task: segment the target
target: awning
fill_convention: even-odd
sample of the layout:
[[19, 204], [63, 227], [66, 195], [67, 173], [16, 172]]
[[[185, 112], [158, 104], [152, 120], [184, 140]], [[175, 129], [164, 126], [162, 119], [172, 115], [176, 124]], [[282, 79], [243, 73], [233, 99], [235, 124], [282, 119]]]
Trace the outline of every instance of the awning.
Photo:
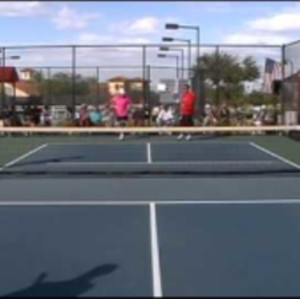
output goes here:
[[0, 67], [0, 83], [14, 83], [18, 81], [19, 79], [18, 74], [15, 67]]

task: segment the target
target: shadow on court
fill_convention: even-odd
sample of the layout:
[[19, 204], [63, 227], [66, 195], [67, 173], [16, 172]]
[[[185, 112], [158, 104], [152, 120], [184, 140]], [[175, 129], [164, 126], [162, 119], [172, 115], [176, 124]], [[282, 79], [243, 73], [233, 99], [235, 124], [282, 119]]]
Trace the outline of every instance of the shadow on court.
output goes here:
[[22, 162], [11, 165], [10, 168], [22, 166], [33, 165], [42, 165], [46, 163], [57, 163], [71, 161], [77, 160], [77, 161], [84, 158], [83, 156], [70, 156], [68, 157], [59, 157], [55, 158], [38, 160], [34, 160], [26, 162]]
[[107, 275], [117, 270], [118, 266], [115, 264], [106, 264], [96, 267], [77, 277], [67, 280], [55, 282], [46, 282], [45, 280], [48, 275], [47, 271], [39, 274], [36, 280], [30, 286], [12, 293], [1, 296], [4, 297], [45, 297], [63, 296], [76, 297], [86, 292], [94, 287], [94, 283], [91, 281], [96, 278]]

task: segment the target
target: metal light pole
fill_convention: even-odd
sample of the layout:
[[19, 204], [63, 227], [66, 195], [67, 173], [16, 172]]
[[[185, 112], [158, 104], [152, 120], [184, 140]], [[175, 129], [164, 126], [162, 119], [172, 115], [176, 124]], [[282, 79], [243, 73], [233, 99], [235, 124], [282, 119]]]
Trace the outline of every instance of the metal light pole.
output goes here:
[[187, 39], [176, 38], [168, 37], [163, 37], [162, 40], [164, 42], [175, 42], [173, 41], [186, 42], [188, 45], [188, 78], [192, 77], [191, 76], [192, 61], [191, 60], [192, 57], [191, 52], [191, 40]]
[[[197, 75], [196, 79], [198, 78], [199, 79], [200, 73], [200, 65], [199, 61], [200, 55], [200, 27], [198, 26], [182, 25], [171, 23], [167, 23], [165, 26], [166, 29], [176, 30], [181, 29], [195, 30], [196, 32], [196, 47], [197, 45], [196, 54], [196, 63]], [[196, 80], [196, 91], [197, 100], [198, 106], [200, 103], [200, 81]], [[203, 97], [202, 98], [202, 105], [200, 105], [201, 114], [203, 114], [204, 110], [205, 101], [204, 100], [204, 89], [202, 92]]]
[[177, 24], [173, 24], [167, 23], [165, 26], [166, 29], [176, 30], [179, 29], [185, 29], [196, 30], [196, 41], [197, 47], [196, 51], [197, 55], [196, 59], [197, 59], [196, 63], [198, 67], [198, 59], [200, 55], [200, 28], [199, 26], [181, 25]]
[[179, 56], [175, 55], [174, 55], [158, 54], [157, 57], [160, 58], [175, 58], [176, 60], [176, 77], [178, 80], [179, 76]]
[[183, 80], [184, 76], [184, 51], [183, 49], [175, 48], [164, 47], [160, 47], [160, 51], [177, 51], [181, 52], [181, 67], [182, 65], [181, 73], [181, 77]]

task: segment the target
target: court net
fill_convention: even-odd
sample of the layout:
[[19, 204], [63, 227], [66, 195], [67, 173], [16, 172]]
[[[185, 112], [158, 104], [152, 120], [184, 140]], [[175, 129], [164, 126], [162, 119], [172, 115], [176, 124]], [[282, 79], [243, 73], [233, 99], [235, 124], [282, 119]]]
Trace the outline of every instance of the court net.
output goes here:
[[0, 175], [72, 175], [139, 175], [221, 175], [248, 174], [252, 175], [267, 174], [272, 175], [281, 174], [300, 174], [300, 126], [266, 126], [264, 127], [195, 127], [191, 128], [177, 127], [128, 127], [123, 128], [113, 127], [98, 128], [24, 127], [0, 127]]

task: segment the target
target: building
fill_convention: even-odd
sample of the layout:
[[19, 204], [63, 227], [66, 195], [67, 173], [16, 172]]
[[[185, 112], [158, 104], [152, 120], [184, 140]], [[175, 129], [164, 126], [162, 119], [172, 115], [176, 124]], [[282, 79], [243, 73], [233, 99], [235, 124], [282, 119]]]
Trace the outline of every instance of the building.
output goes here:
[[33, 79], [33, 77], [36, 72], [34, 69], [29, 68], [25, 68], [20, 71], [20, 79], [26, 81], [34, 80]]
[[126, 89], [126, 84], [128, 80], [126, 77], [120, 76], [116, 76], [118, 77], [114, 77], [108, 80], [108, 90], [111, 95], [115, 95], [117, 91], [117, 87]]
[[130, 89], [133, 90], [138, 90], [142, 91], [143, 89], [143, 83], [146, 82], [146, 81], [141, 78], [137, 77], [129, 80]]
[[298, 72], [284, 79], [283, 90], [285, 100], [284, 109], [286, 113], [285, 119], [287, 124], [300, 124], [300, 71], [298, 71]]
[[14, 104], [21, 105], [29, 104], [34, 105], [40, 105], [42, 101], [41, 96], [41, 92], [40, 92], [38, 84], [33, 80], [33, 76], [35, 72], [33, 69], [27, 68], [21, 70], [19, 76], [20, 79], [14, 83], [9, 83], [11, 82], [4, 83], [5, 89], [5, 95], [11, 98], [15, 99]]
[[122, 76], [116, 76], [118, 77], [114, 77], [108, 80], [108, 90], [111, 95], [117, 94], [116, 93], [117, 89], [117, 85], [120, 88], [124, 88], [125, 90], [129, 92], [134, 90], [137, 91], [143, 91], [143, 88], [144, 82], [148, 82], [143, 79], [138, 77], [134, 78], [129, 78]]

